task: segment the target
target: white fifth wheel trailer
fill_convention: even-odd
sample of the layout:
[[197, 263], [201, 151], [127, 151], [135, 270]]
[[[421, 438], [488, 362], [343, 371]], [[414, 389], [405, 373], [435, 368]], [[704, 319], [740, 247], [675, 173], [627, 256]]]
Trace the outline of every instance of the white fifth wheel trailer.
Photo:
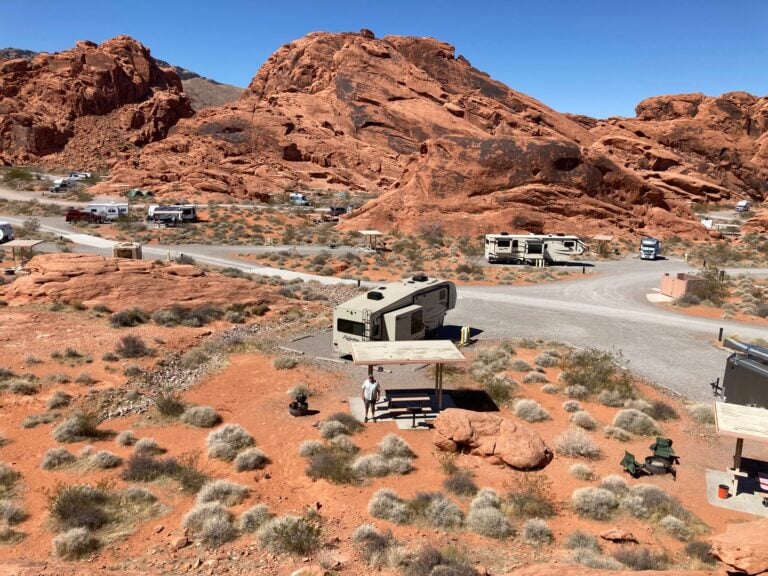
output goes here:
[[538, 234], [512, 235], [505, 233], [487, 234], [485, 238], [485, 257], [488, 262], [495, 263], [514, 263], [534, 265], [542, 261], [547, 264], [565, 263], [569, 261], [572, 256], [584, 254], [585, 245], [579, 237], [571, 235], [549, 234]]
[[339, 356], [351, 354], [351, 343], [362, 341], [389, 341], [418, 340], [442, 326], [446, 312], [454, 308], [456, 303], [456, 288], [453, 282], [432, 278], [422, 275], [416, 275], [409, 279], [376, 287], [335, 307], [333, 325], [333, 350]]

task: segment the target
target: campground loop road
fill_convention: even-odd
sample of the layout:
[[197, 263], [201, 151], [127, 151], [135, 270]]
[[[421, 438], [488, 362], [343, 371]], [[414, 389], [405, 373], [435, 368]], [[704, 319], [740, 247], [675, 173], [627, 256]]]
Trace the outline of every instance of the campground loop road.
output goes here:
[[[576, 279], [529, 286], [479, 286], [459, 287], [457, 307], [446, 318], [446, 324], [460, 326], [469, 325], [482, 331], [480, 338], [487, 339], [531, 337], [560, 342], [579, 347], [592, 347], [622, 353], [625, 364], [637, 374], [693, 400], [704, 401], [712, 399], [709, 383], [723, 374], [728, 352], [713, 345], [720, 327], [726, 335], [738, 335], [747, 339], [768, 338], [767, 326], [688, 316], [665, 309], [648, 301], [646, 295], [658, 287], [661, 275], [666, 272], [672, 274], [693, 270], [684, 262], [677, 260], [641, 261], [635, 257], [618, 261], [600, 262], [583, 278], [577, 274]], [[293, 249], [289, 246], [262, 247], [244, 246], [171, 245], [142, 247], [145, 257], [163, 259], [184, 254], [203, 264], [236, 267], [248, 273], [279, 276], [285, 279], [315, 280], [327, 284], [356, 282], [257, 265], [237, 258], [239, 254]], [[77, 250], [111, 255], [112, 241], [89, 235], [63, 222], [62, 217], [39, 217], [41, 230], [65, 237], [78, 245]], [[26, 217], [0, 215], [0, 219], [20, 226]], [[316, 253], [328, 248], [318, 246], [297, 248], [300, 253]], [[728, 272], [767, 275], [768, 270], [734, 270]], [[339, 247], [335, 251], [348, 251], [349, 247]]]

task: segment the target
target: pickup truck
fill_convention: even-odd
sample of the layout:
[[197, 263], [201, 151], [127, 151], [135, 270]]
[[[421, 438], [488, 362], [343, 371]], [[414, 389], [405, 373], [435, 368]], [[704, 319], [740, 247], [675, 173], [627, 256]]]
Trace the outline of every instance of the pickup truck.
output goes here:
[[65, 214], [65, 222], [77, 222], [81, 221], [91, 223], [100, 223], [104, 222], [103, 215], [76, 209], [68, 209]]

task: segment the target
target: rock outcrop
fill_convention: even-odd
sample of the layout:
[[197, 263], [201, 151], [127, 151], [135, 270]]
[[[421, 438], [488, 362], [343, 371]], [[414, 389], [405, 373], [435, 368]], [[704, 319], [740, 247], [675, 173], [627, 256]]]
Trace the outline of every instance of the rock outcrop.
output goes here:
[[433, 444], [439, 449], [453, 452], [460, 450], [481, 456], [494, 463], [502, 463], [519, 470], [541, 469], [551, 461], [553, 454], [538, 434], [526, 426], [511, 421], [491, 413], [485, 413], [453, 408], [449, 408], [440, 413], [434, 422], [434, 431]]
[[768, 573], [768, 518], [764, 518], [755, 521], [738, 524], [730, 524], [725, 533], [710, 537], [713, 555], [732, 569], [741, 573], [752, 575]]
[[38, 163], [93, 169], [111, 166], [120, 153], [124, 153], [165, 137], [180, 118], [191, 116], [192, 110], [177, 75], [173, 70], [160, 68], [143, 45], [127, 36], [119, 36], [99, 45], [86, 41], [78, 42], [74, 49], [54, 54], [39, 53], [33, 59], [19, 58], [0, 61], [0, 161], [9, 164]]
[[[589, 568], [588, 567], [570, 564], [565, 564], [547, 563], [549, 564], [533, 564], [508, 573], [504, 576], [624, 576], [637, 575], [637, 571], [633, 571], [629, 569], [623, 570], [597, 569]], [[712, 571], [676, 569], [678, 570], [649, 571], [645, 573], [655, 576], [712, 576], [721, 573]]]
[[238, 303], [247, 305], [272, 304], [283, 300], [270, 288], [244, 279], [227, 277], [219, 274], [205, 272], [194, 266], [169, 262], [105, 258], [97, 255], [64, 253], [40, 255], [29, 261], [25, 267], [30, 273], [5, 286], [0, 287], [0, 296], [11, 306], [58, 301], [64, 303], [81, 302], [87, 306], [102, 304], [116, 311], [137, 305], [148, 312], [176, 305], [191, 307], [207, 304], [229, 305]]

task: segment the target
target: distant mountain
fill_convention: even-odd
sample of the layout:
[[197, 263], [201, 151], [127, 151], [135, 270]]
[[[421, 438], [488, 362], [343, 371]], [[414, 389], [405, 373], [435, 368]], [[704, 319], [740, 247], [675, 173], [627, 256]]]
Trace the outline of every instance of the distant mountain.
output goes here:
[[[171, 64], [163, 60], [154, 58], [158, 66], [175, 70], [181, 79], [184, 92], [189, 96], [192, 107], [195, 111], [211, 107], [219, 106], [237, 100], [243, 92], [242, 88], [219, 82], [182, 67]], [[22, 58], [31, 61], [39, 52], [9, 47], [0, 50], [0, 60], [6, 60]]]

